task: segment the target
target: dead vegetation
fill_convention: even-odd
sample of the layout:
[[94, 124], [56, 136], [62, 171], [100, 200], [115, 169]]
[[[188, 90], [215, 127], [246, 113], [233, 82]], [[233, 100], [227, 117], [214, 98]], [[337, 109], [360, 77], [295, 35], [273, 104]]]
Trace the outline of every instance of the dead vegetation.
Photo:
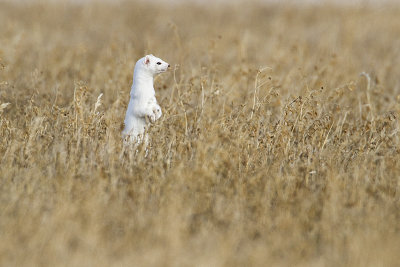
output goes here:
[[[398, 266], [400, 246], [400, 148], [398, 119], [400, 115], [400, 48], [399, 8], [391, 8], [247, 6], [207, 8], [193, 5], [164, 6], [139, 3], [74, 5], [65, 3], [19, 5], [0, 2], [0, 249], [0, 264], [6, 266], [360, 266]], [[156, 79], [156, 91], [164, 116], [150, 130], [152, 146], [146, 158], [142, 146], [138, 152], [122, 145], [120, 132], [127, 104], [134, 62], [146, 53], [152, 53], [170, 62], [174, 70]]]

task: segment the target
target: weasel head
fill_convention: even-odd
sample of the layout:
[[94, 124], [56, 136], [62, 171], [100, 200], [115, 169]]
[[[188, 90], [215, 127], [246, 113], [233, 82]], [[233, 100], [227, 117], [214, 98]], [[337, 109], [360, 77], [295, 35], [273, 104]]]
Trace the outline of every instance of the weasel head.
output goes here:
[[145, 70], [146, 70], [151, 74], [154, 76], [155, 75], [167, 71], [170, 66], [169, 64], [161, 59], [154, 56], [150, 54], [151, 55], [146, 55], [144, 58], [140, 59], [138, 63], [142, 65], [140, 66]]

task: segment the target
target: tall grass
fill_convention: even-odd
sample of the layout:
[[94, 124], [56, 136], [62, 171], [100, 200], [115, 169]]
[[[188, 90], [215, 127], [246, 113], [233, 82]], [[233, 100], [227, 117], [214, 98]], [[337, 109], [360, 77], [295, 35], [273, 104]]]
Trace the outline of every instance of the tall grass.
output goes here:
[[[287, 7], [276, 5], [201, 6], [190, 4], [169, 6], [131, 2], [116, 4], [97, 3], [76, 5], [61, 3], [0, 4], [0, 265], [7, 266], [381, 266], [398, 266], [400, 246], [400, 148], [398, 119], [400, 111], [400, 30], [398, 26], [399, 8], [367, 8], [324, 6]], [[163, 117], [149, 129], [150, 149], [123, 146], [121, 138], [122, 124], [128, 102], [134, 62], [149, 52], [171, 63], [172, 71], [158, 77], [155, 82], [157, 97], [163, 110]]]

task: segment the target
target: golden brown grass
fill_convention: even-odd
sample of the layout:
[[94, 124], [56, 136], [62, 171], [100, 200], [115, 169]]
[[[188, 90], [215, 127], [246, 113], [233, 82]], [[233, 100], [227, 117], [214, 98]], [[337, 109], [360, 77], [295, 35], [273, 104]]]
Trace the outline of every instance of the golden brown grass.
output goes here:
[[[285, 7], [281, 6], [214, 6], [207, 8], [193, 5], [165, 6], [131, 2], [122, 4], [91, 4], [78, 6], [64, 3], [22, 5], [0, 3], [0, 266], [363, 266], [400, 266], [400, 142], [399, 137], [400, 95], [400, 29], [398, 25], [400, 8]], [[146, 159], [143, 146], [138, 151], [122, 145], [120, 133], [129, 95], [134, 62], [147, 53], [153, 53], [169, 62], [174, 70], [156, 78], [156, 93], [165, 115], [149, 130], [152, 146]]]

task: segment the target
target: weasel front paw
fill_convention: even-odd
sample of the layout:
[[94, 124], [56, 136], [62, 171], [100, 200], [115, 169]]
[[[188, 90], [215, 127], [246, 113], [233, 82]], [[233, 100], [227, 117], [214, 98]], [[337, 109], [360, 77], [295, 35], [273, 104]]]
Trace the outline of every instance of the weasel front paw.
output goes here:
[[156, 121], [156, 116], [154, 112], [150, 115], [148, 115], [148, 118], [152, 124], [153, 123]]
[[155, 116], [155, 120], [157, 120], [162, 116], [162, 112], [160, 107], [158, 106], [153, 109], [153, 113]]
[[152, 123], [153, 123], [161, 117], [162, 113], [160, 106], [156, 105], [158, 106], [153, 107], [151, 110], [150, 114], [148, 115], [147, 116], [148, 120]]

